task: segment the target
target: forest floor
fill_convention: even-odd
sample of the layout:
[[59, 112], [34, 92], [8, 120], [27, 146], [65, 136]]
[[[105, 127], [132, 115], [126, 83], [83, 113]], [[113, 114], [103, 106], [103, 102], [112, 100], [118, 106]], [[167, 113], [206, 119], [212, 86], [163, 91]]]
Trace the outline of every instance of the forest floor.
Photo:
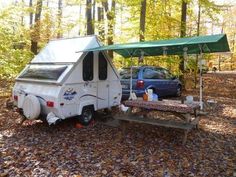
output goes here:
[[[26, 121], [21, 125], [19, 124], [20, 116], [11, 109], [7, 108], [5, 103], [8, 98], [4, 97], [0, 98], [0, 176], [99, 176], [159, 176], [164, 177], [171, 176], [210, 176], [219, 177], [236, 175], [236, 163], [235, 159], [236, 147], [236, 83], [235, 85], [236, 74], [219, 74], [208, 74], [204, 75], [204, 99], [213, 99], [217, 101], [217, 107], [206, 116], [201, 116], [200, 125], [198, 130], [193, 130], [189, 133], [187, 143], [182, 145], [183, 130], [138, 124], [129, 124], [126, 136], [121, 138], [121, 129], [118, 127], [110, 127], [98, 121], [90, 126], [82, 128], [76, 128], [76, 119], [71, 119], [65, 120], [54, 126], [50, 127], [46, 124], [39, 121]], [[190, 90], [183, 94], [197, 96], [199, 90]]]

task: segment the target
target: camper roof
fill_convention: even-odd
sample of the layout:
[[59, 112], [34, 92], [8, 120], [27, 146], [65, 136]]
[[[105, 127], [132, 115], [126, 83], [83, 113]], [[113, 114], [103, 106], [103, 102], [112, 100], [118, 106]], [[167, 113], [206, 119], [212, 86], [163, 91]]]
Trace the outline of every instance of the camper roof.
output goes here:
[[77, 61], [81, 56], [82, 55], [84, 50], [88, 50], [94, 48], [99, 47], [100, 45], [96, 36], [87, 36], [83, 37], [71, 38], [53, 40], [48, 43], [44, 49], [42, 49], [40, 53], [34, 57], [34, 59], [30, 62], [33, 63], [72, 63], [77, 62]]

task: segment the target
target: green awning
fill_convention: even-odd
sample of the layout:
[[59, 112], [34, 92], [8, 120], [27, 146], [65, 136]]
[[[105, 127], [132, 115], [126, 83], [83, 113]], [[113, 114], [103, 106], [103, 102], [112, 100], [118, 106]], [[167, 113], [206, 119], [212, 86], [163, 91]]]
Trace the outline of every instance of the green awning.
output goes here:
[[135, 57], [139, 57], [142, 53], [145, 56], [154, 56], [163, 55], [163, 53], [167, 54], [168, 55], [181, 55], [185, 52], [188, 54], [196, 54], [205, 53], [228, 52], [230, 51], [227, 39], [227, 36], [224, 34], [219, 34], [217, 35], [199, 36], [195, 37], [181, 38], [165, 40], [152, 41], [138, 42], [134, 43], [118, 44], [103, 46], [91, 49], [88, 51], [99, 51], [112, 50], [126, 58], [131, 56]]

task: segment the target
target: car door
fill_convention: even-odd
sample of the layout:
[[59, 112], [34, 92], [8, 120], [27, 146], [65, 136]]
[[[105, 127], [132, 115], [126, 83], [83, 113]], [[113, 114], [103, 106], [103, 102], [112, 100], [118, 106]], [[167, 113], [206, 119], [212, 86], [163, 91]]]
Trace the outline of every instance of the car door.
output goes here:
[[166, 96], [171, 95], [171, 83], [169, 78], [168, 77], [167, 73], [165, 72], [166, 70], [164, 68], [156, 67], [154, 69], [158, 74], [159, 77], [162, 81], [162, 95], [160, 96]]
[[176, 92], [177, 87], [178, 83], [179, 82], [175, 79], [173, 79], [173, 75], [169, 72], [169, 70], [163, 68], [162, 71], [166, 80], [166, 87], [168, 91], [166, 94], [167, 95], [174, 95]]
[[154, 88], [156, 92], [159, 96], [165, 96], [165, 85], [166, 85], [164, 77], [162, 72], [158, 68], [148, 67], [149, 68], [145, 68], [143, 72], [143, 77], [145, 85], [145, 88]]

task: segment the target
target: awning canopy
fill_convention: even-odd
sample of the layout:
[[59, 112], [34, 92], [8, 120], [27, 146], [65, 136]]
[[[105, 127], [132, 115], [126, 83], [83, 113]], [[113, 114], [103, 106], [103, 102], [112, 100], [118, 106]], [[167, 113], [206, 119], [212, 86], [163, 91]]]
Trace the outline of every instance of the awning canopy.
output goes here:
[[156, 56], [165, 54], [168, 55], [183, 55], [185, 51], [188, 54], [212, 53], [219, 52], [228, 52], [230, 51], [226, 35], [224, 34], [219, 34], [217, 35], [199, 36], [195, 37], [181, 38], [165, 40], [151, 41], [131, 43], [121, 44], [117, 44], [105, 46], [97, 47], [98, 48], [89, 49], [89, 51], [99, 51], [112, 50], [126, 58], [129, 57], [138, 57], [142, 55], [145, 56]]
[[[224, 34], [217, 35], [199, 36], [196, 37], [182, 38], [166, 40], [152, 41], [141, 42], [122, 44], [117, 44], [106, 46], [99, 47], [90, 49], [85, 51], [99, 51], [112, 50], [126, 58], [130, 57], [134, 57], [147, 56], [156, 56], [165, 54], [166, 55], [175, 55], [196, 54], [209, 53], [224, 52], [228, 52], [230, 51], [226, 35]], [[203, 109], [202, 88], [202, 64], [200, 64], [200, 102], [200, 106], [201, 110]], [[132, 77], [130, 77], [130, 98], [132, 99], [131, 94], [132, 96]], [[131, 68], [131, 76], [132, 74], [132, 67]], [[201, 60], [202, 55], [199, 59]], [[131, 64], [132, 65], [132, 61]]]

